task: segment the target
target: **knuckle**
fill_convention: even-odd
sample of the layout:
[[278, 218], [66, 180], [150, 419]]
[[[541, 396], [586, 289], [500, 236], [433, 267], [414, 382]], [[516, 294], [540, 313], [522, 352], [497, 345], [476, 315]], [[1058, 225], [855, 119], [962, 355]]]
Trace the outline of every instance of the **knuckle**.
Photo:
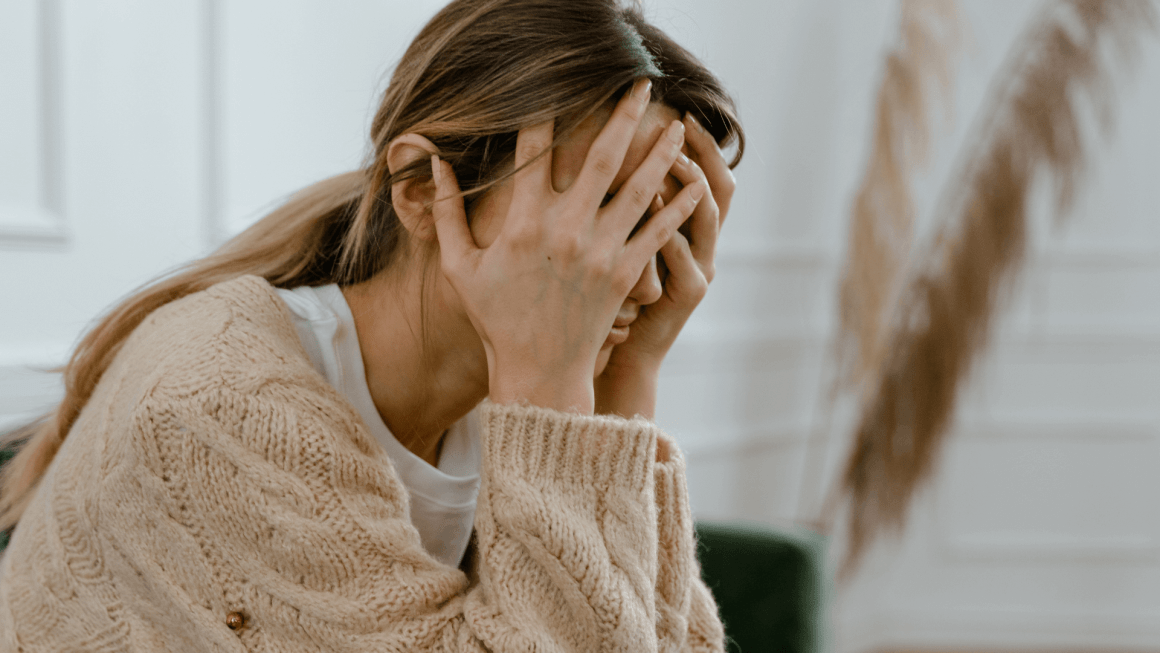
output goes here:
[[664, 228], [658, 229], [652, 232], [652, 248], [659, 251], [672, 238], [672, 234], [675, 230], [675, 227], [666, 226]]
[[730, 195], [736, 190], [736, 179], [732, 171], [726, 168], [722, 185], [725, 192]]
[[646, 192], [643, 188], [638, 185], [634, 185], [628, 189], [629, 198], [630, 202], [633, 207], [646, 207], [652, 202], [653, 196], [656, 194]]
[[624, 102], [619, 105], [618, 109], [626, 118], [635, 122], [641, 119], [646, 109], [646, 103], [635, 101]]
[[605, 152], [596, 152], [592, 161], [593, 170], [602, 177], [610, 177], [615, 175], [618, 170], [616, 162], [612, 156]]
[[520, 164], [528, 162], [536, 158], [544, 150], [544, 145], [536, 140], [529, 139], [525, 141], [517, 144], [516, 153], [517, 160]]
[[682, 207], [686, 216], [691, 215], [704, 196], [700, 198], [695, 197], [693, 193], [686, 194]]
[[703, 271], [706, 283], [706, 290], [709, 283], [711, 283], [715, 276], [716, 270], [715, 264], [711, 262], [705, 265]]
[[593, 248], [588, 254], [586, 264], [588, 270], [596, 277], [614, 277], [616, 273], [616, 267], [615, 260], [610, 256]]
[[704, 298], [707, 293], [708, 287], [707, 283], [699, 283], [690, 289], [689, 293], [694, 302], [698, 303]]
[[510, 241], [513, 245], [518, 247], [529, 246], [538, 243], [540, 239], [540, 226], [538, 222], [534, 221], [525, 221], [513, 226], [510, 233]]
[[584, 253], [585, 249], [583, 240], [579, 234], [571, 232], [558, 233], [553, 236], [551, 249], [554, 254], [568, 260], [578, 259]]
[[694, 176], [696, 181], [703, 181], [709, 186], [709, 181], [708, 176], [704, 169], [699, 166], [694, 162], [693, 165], [695, 166], [694, 170], [695, 172]]

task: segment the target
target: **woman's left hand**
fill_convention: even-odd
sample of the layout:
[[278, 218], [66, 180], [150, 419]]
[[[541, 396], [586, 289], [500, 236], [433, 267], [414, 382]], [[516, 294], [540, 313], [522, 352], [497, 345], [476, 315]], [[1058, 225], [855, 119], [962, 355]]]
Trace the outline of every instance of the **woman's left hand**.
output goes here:
[[595, 381], [596, 412], [630, 417], [640, 415], [652, 419], [655, 412], [657, 385], [661, 363], [690, 315], [703, 298], [714, 275], [715, 248], [719, 231], [727, 213], [735, 188], [735, 180], [714, 137], [688, 114], [684, 118], [686, 144], [690, 146], [689, 162], [678, 159], [671, 172], [685, 187], [704, 177], [710, 186], [685, 226], [676, 232], [659, 252], [668, 271], [667, 278], [662, 277], [663, 291], [657, 302], [642, 307], [638, 319], [632, 323], [627, 341], [613, 348], [607, 365]]

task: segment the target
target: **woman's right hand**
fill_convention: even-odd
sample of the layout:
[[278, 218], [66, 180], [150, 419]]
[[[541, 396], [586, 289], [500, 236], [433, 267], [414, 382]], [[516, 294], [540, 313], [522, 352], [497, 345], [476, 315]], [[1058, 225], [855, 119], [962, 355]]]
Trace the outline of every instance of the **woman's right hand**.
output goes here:
[[685, 187], [677, 197], [632, 234], [672, 166], [683, 141], [683, 125], [677, 120], [667, 127], [648, 156], [606, 207], [600, 206], [618, 170], [650, 99], [648, 84], [640, 80], [618, 104], [610, 120], [593, 143], [578, 178], [568, 190], [558, 194], [552, 186], [552, 121], [519, 131], [517, 139], [513, 201], [497, 239], [485, 249], [475, 246], [452, 167], [436, 157], [431, 158], [437, 196], [433, 209], [443, 271], [458, 294], [485, 347], [488, 362], [490, 399], [497, 403], [523, 402], [564, 411], [592, 414], [594, 406], [593, 369], [619, 309], [651, 259], [693, 211], [707, 187], [701, 182]]

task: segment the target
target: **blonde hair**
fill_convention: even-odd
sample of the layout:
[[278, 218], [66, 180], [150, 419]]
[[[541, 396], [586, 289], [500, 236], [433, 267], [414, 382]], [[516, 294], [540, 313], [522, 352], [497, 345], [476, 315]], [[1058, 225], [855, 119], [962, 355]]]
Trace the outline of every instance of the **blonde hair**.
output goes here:
[[14, 527], [43, 475], [94, 390], [130, 333], [152, 312], [167, 303], [243, 274], [259, 275], [278, 288], [329, 284], [350, 285], [369, 279], [397, 258], [402, 232], [389, 195], [393, 182], [431, 175], [429, 162], [422, 159], [392, 174], [385, 163], [388, 144], [403, 133], [418, 133], [430, 139], [453, 167], [468, 202], [513, 173], [510, 166], [518, 129], [555, 119], [557, 142], [604, 103], [624, 92], [639, 76], [653, 79], [653, 99], [694, 114], [721, 144], [736, 142], [735, 167], [744, 152], [744, 137], [733, 103], [717, 79], [697, 59], [643, 19], [638, 7], [611, 0], [455, 0], [439, 12], [420, 32], [396, 66], [371, 127], [372, 154], [364, 168], [329, 178], [304, 190], [212, 254], [142, 288], [116, 306], [80, 341], [64, 369], [65, 397], [52, 413], [11, 435], [27, 442], [0, 474], [0, 529]]

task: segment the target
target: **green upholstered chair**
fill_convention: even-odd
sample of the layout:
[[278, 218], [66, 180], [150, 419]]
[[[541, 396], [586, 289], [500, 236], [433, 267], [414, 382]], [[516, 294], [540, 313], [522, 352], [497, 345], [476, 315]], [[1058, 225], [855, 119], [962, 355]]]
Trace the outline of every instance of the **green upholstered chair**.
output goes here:
[[700, 522], [695, 524], [703, 579], [714, 594], [726, 631], [729, 651], [745, 653], [814, 653], [822, 649], [821, 630], [824, 583], [824, 539], [811, 532], [779, 529], [765, 525], [742, 522]]
[[[822, 538], [808, 533], [778, 530], [768, 526], [733, 522], [722, 523], [698, 522], [695, 526], [703, 578], [717, 601], [728, 638], [729, 651], [745, 653], [814, 653], [820, 650], [820, 624], [822, 600]], [[12, 457], [13, 449], [0, 447], [0, 466]], [[0, 531], [0, 552], [8, 544], [8, 533]]]
[[[0, 446], [0, 468], [11, 459], [15, 452], [12, 446]], [[1, 553], [8, 544], [9, 534], [8, 530], [0, 531], [0, 551]], [[0, 440], [1, 442], [4, 436], [0, 435]]]

